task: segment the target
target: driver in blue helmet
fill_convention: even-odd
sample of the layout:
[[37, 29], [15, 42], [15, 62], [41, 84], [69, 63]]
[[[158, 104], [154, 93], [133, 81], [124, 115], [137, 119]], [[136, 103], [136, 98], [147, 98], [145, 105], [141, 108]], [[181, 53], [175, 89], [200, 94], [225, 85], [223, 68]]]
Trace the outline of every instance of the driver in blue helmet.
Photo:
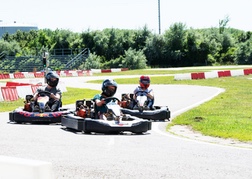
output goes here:
[[59, 81], [59, 77], [58, 74], [52, 71], [51, 71], [47, 73], [46, 76], [47, 85], [42, 87], [38, 88], [34, 95], [33, 100], [34, 98], [34, 103], [32, 104], [31, 102], [31, 107], [34, 112], [38, 111], [38, 107], [36, 102], [40, 92], [45, 91], [50, 93], [49, 100], [47, 104], [48, 104], [49, 109], [46, 109], [46, 111], [50, 111], [53, 112], [58, 111], [59, 107], [62, 105], [61, 102], [62, 93], [60, 89], [60, 88], [57, 87]]
[[106, 103], [110, 102], [109, 100], [105, 101], [105, 99], [109, 97], [113, 97], [117, 90], [117, 83], [112, 79], [107, 79], [103, 81], [102, 86], [102, 93], [94, 96], [93, 100], [95, 103], [95, 108], [96, 114], [97, 114], [99, 119], [107, 120], [105, 119], [107, 119], [105, 115], [103, 115], [107, 112]]

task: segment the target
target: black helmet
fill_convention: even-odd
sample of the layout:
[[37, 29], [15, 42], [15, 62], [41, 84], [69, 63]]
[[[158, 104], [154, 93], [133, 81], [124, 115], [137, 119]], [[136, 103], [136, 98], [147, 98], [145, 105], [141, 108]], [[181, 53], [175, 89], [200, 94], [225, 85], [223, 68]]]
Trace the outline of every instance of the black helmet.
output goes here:
[[[47, 73], [46, 76], [47, 84], [52, 87], [56, 87], [57, 86], [59, 81], [59, 77], [57, 73], [51, 71]], [[56, 80], [51, 80], [51, 78], [56, 78]]]
[[[117, 89], [117, 83], [112, 79], [107, 79], [103, 81], [102, 86], [102, 90], [103, 94], [107, 96], [107, 97], [111, 97], [112, 96], [116, 93]], [[115, 90], [112, 90], [108, 88], [110, 86], [114, 86], [115, 88]]]

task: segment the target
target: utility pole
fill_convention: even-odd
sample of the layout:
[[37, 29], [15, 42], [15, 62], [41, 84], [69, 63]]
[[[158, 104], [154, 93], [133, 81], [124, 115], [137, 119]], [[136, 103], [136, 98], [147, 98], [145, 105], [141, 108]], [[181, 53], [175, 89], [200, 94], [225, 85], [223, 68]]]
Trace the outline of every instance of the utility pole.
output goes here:
[[159, 28], [159, 34], [161, 34], [161, 26], [160, 13], [160, 0], [158, 0], [158, 14]]

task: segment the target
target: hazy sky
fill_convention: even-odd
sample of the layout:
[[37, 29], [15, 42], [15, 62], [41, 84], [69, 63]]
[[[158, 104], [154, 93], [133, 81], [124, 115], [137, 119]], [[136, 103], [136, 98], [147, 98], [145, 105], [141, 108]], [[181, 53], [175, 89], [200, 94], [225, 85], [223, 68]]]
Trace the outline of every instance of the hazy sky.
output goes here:
[[[135, 29], [142, 28], [145, 24], [151, 30], [156, 33], [159, 33], [158, 14], [158, 0], [42, 0], [3, 0], [0, 4], [0, 18], [3, 22], [1, 23], [8, 23], [12, 22], [34, 24], [41, 28], [48, 28], [53, 30], [57, 28], [62, 29], [68, 29], [77, 32], [81, 32], [90, 29], [92, 30], [108, 28]], [[182, 22], [189, 28], [201, 28], [218, 27], [219, 20], [225, 19], [227, 15], [230, 19], [227, 27], [231, 27], [247, 31], [252, 31], [252, 24], [251, 22], [252, 12], [251, 8], [252, 0], [160, 0], [161, 24], [161, 31], [163, 32], [176, 22]]]

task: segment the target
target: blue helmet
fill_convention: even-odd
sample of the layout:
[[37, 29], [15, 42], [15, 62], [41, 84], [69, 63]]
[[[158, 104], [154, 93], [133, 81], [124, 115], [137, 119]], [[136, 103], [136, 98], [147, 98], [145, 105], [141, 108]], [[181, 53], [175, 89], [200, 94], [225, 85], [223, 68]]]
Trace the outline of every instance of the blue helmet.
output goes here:
[[[102, 93], [108, 97], [111, 97], [116, 93], [117, 89], [117, 83], [112, 79], [107, 79], [103, 81], [102, 86]], [[109, 89], [109, 86], [113, 86], [116, 88], [113, 90]]]

